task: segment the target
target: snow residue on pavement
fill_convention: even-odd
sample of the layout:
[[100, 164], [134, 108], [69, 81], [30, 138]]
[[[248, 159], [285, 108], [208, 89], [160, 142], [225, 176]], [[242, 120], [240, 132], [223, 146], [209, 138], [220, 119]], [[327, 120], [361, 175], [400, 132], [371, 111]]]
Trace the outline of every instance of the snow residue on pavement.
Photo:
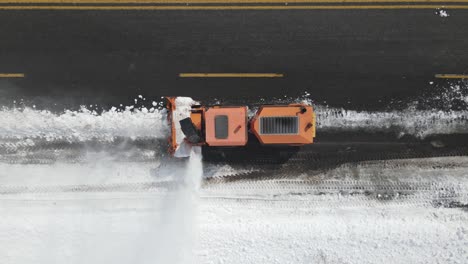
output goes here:
[[401, 136], [407, 134], [423, 138], [430, 135], [437, 134], [468, 133], [468, 111], [440, 111], [408, 109], [399, 111], [378, 112], [360, 111], [333, 108], [316, 105], [315, 108], [317, 116], [317, 131], [355, 131], [378, 132], [393, 132]]
[[[128, 106], [121, 110], [114, 107], [101, 113], [82, 107], [79, 111], [65, 110], [61, 115], [45, 110], [39, 110], [27, 107], [17, 108], [4, 108], [0, 110], [0, 139], [14, 139], [21, 140], [31, 139], [62, 140], [72, 142], [80, 142], [94, 140], [111, 141], [116, 138], [166, 138], [169, 134], [169, 129], [166, 118], [166, 110], [148, 109], [144, 107]], [[424, 137], [433, 134], [468, 133], [468, 87], [464, 84], [454, 84], [447, 88], [444, 88], [436, 94], [424, 96], [415, 103], [410, 103], [405, 109], [384, 111], [357, 111], [312, 103], [310, 93], [306, 93], [301, 97], [296, 99], [297, 102], [303, 101], [312, 104], [316, 110], [318, 130], [325, 131], [350, 131], [391, 132], [401, 135], [408, 134], [420, 137]], [[181, 143], [184, 137], [180, 128], [179, 120], [189, 116], [192, 105], [198, 103], [187, 97], [177, 97], [174, 118], [177, 134], [177, 142]], [[162, 106], [153, 101], [153, 106]], [[248, 112], [252, 115], [255, 107]], [[431, 108], [423, 105], [436, 106]]]
[[416, 183], [447, 183], [463, 185], [468, 192], [468, 157], [462, 156], [454, 156], [452, 157], [445, 157], [414, 159], [402, 159], [379, 161], [368, 161], [353, 163], [347, 163], [333, 169], [326, 171], [319, 171], [306, 175], [302, 175], [302, 178], [309, 179], [346, 181], [361, 180], [363, 181], [403, 183], [407, 182]]
[[440, 9], [436, 9], [438, 10], [434, 13], [437, 15], [443, 18], [445, 18], [449, 16], [450, 16], [446, 10]]
[[437, 84], [424, 94], [420, 95], [416, 100], [411, 102], [409, 105], [410, 108], [417, 108], [437, 110], [448, 111], [460, 111], [468, 109], [468, 83], [462, 81], [453, 83], [447, 86], [445, 85], [441, 86]]
[[7, 186], [15, 186], [22, 187], [26, 186], [33, 189], [43, 186], [58, 186], [87, 185], [91, 186], [103, 184], [117, 184], [122, 183], [129, 184], [165, 180], [166, 178], [158, 175], [158, 161], [148, 163], [144, 162], [140, 163], [130, 162], [117, 162], [109, 160], [102, 156], [93, 155], [94, 160], [90, 160], [86, 163], [63, 163], [59, 162], [45, 165], [41, 164], [12, 164], [0, 163], [0, 180], [1, 184], [0, 188]]
[[220, 165], [214, 164], [210, 164], [210, 166], [205, 166], [204, 178], [214, 178], [223, 177], [231, 175], [235, 175], [254, 172], [260, 170], [257, 168], [256, 170], [255, 166], [248, 168], [242, 167], [244, 168], [235, 168], [231, 166], [226, 164]]
[[136, 109], [132, 107], [128, 107], [124, 110], [111, 109], [98, 114], [97, 112], [83, 107], [78, 111], [73, 111], [67, 110], [60, 114], [56, 114], [46, 110], [38, 110], [26, 107], [20, 109], [16, 108], [12, 109], [3, 108], [0, 112], [0, 138], [24, 139], [25, 138], [40, 138], [50, 140], [64, 140], [72, 142], [78, 142], [96, 139], [106, 141], [110, 141], [117, 137], [140, 138], [162, 138], [168, 135], [165, 110], [161, 111], [153, 109], [148, 110], [147, 108]]
[[456, 83], [446, 87], [436, 87], [434, 91], [424, 95], [414, 101], [409, 102], [404, 109], [383, 111], [359, 111], [342, 108], [337, 108], [319, 104], [314, 104], [310, 94], [306, 92], [298, 101], [313, 105], [317, 116], [317, 131], [334, 131], [338, 132], [345, 131], [386, 132], [394, 133], [400, 136], [407, 134], [422, 138], [436, 134], [445, 134], [468, 133], [468, 85], [461, 83]]

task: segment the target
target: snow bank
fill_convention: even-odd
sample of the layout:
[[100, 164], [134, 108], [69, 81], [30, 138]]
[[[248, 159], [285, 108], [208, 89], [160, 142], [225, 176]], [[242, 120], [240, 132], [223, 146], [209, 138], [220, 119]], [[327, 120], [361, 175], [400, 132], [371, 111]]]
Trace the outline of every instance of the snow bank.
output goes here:
[[389, 106], [389, 111], [358, 111], [341, 108], [336, 108], [314, 103], [307, 92], [297, 101], [302, 101], [313, 105], [317, 114], [317, 129], [321, 131], [355, 131], [378, 132], [390, 132], [402, 136], [406, 134], [422, 138], [435, 134], [468, 133], [468, 85], [462, 83], [458, 83], [447, 86], [436, 87], [426, 94], [422, 95], [417, 99], [406, 104], [407, 105], [399, 110], [392, 110], [396, 107]]
[[401, 111], [378, 112], [360, 111], [332, 108], [317, 105], [315, 108], [317, 116], [317, 131], [355, 131], [378, 132], [392, 132], [401, 135], [407, 134], [423, 138], [430, 135], [437, 134], [468, 133], [468, 111], [437, 111], [408, 109]]
[[[166, 110], [149, 109], [142, 107], [128, 106], [123, 110], [111, 109], [100, 113], [83, 107], [78, 111], [67, 110], [60, 114], [56, 114], [46, 110], [38, 110], [28, 107], [11, 109], [7, 108], [0, 109], [0, 139], [20, 139], [37, 138], [49, 140], [63, 140], [71, 142], [80, 142], [94, 140], [111, 141], [117, 137], [130, 138], [166, 138], [170, 132], [166, 120]], [[322, 131], [350, 131], [391, 132], [401, 135], [408, 134], [420, 137], [424, 137], [433, 134], [468, 133], [468, 91], [468, 87], [461, 85], [453, 85], [446, 91], [441, 92], [436, 95], [422, 97], [418, 103], [409, 104], [407, 109], [375, 112], [369, 111], [358, 111], [329, 107], [325, 105], [313, 104], [317, 114], [318, 129]], [[174, 114], [178, 144], [185, 138], [180, 129], [179, 120], [189, 116], [191, 105], [198, 103], [187, 97], [178, 97], [176, 101], [177, 110]], [[296, 101], [304, 100], [310, 103], [310, 94], [306, 92], [303, 97], [297, 98]], [[436, 108], [425, 108], [420, 105], [436, 105]], [[265, 99], [261, 102], [268, 103]], [[152, 105], [158, 105], [154, 101]]]

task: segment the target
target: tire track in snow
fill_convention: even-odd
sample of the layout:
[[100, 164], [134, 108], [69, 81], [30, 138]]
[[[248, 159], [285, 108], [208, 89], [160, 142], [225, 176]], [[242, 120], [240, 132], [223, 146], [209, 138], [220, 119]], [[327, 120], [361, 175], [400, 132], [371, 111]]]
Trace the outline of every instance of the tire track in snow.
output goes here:
[[[355, 200], [363, 199], [364, 201], [375, 200], [396, 202], [400, 201], [404, 203], [412, 201], [421, 202], [428, 202], [442, 205], [454, 203], [468, 204], [468, 191], [466, 186], [453, 184], [412, 182], [400, 183], [384, 183], [378, 184], [366, 181], [334, 181], [274, 180], [272, 181], [247, 181], [230, 184], [204, 185], [200, 191], [200, 197], [207, 199], [211, 198], [220, 199], [246, 200], [254, 199], [278, 201], [285, 200], [302, 200], [314, 202], [317, 197], [330, 196], [351, 197]], [[172, 192], [185, 186], [179, 181], [165, 181], [163, 182], [152, 182], [76, 185], [44, 186], [0, 186], [0, 199], [19, 197], [24, 194], [45, 194], [98, 193], [134, 193], [157, 192]]]

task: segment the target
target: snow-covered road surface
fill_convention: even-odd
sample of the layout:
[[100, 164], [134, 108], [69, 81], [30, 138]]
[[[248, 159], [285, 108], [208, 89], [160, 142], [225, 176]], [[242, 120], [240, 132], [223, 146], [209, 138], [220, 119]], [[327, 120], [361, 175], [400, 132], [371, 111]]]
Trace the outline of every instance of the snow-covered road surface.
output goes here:
[[[233, 175], [260, 171], [257, 167], [232, 167], [226, 164], [202, 164], [199, 156], [186, 163], [166, 159], [166, 148], [160, 145], [168, 136], [164, 110], [129, 107], [122, 109], [113, 108], [101, 113], [86, 109], [56, 113], [28, 108], [1, 109], [0, 114], [0, 264], [103, 263], [125, 264], [130, 263], [361, 263], [468, 263], [468, 156], [458, 156], [397, 160], [381, 160], [335, 164], [331, 167], [294, 171], [294, 165], [282, 168], [283, 175], [273, 174], [264, 178], [233, 180]], [[467, 110], [453, 110], [442, 96], [442, 103], [450, 108], [443, 111], [414, 107], [384, 112], [355, 111], [317, 106], [318, 127], [323, 132], [389, 133], [400, 136], [408, 135], [421, 139], [434, 134], [468, 133]], [[466, 93], [461, 93], [454, 99], [466, 103]], [[435, 144], [434, 152], [443, 145]]]
[[204, 199], [191, 201], [190, 208], [178, 208], [177, 198], [152, 194], [144, 195], [113, 194], [109, 196], [58, 198], [48, 197], [29, 200], [1, 200], [2, 223], [0, 227], [0, 263], [212, 263], [383, 263], [466, 263], [468, 236], [468, 212], [460, 209], [435, 208], [401, 204], [353, 204], [352, 199], [342, 199], [342, 206], [328, 206], [327, 201], [320, 203], [275, 202], [258, 200]]
[[[223, 183], [205, 185], [198, 189], [196, 181], [186, 181], [200, 176], [200, 163], [196, 160], [188, 165], [168, 168], [152, 163], [123, 163], [96, 159], [89, 163], [40, 165], [1, 164], [2, 188], [18, 186], [28, 187], [22, 191], [0, 195], [0, 263], [152, 263], [433, 263], [465, 263], [468, 258], [468, 212], [466, 208], [436, 207], [431, 200], [433, 192], [428, 196], [417, 194], [383, 201], [371, 196], [330, 193], [326, 195], [315, 195], [299, 184], [266, 181]], [[324, 179], [368, 182], [372, 175], [378, 171], [380, 179], [410, 183], [421, 179], [460, 186], [466, 202], [466, 157], [450, 157], [434, 159], [376, 162], [347, 165], [313, 176], [315, 180]], [[142, 182], [162, 183], [172, 181], [171, 189], [164, 185], [140, 189]], [[109, 189], [85, 189], [91, 186], [112, 187]], [[111, 189], [118, 184], [129, 188]], [[298, 175], [297, 180], [304, 181], [304, 175]]]

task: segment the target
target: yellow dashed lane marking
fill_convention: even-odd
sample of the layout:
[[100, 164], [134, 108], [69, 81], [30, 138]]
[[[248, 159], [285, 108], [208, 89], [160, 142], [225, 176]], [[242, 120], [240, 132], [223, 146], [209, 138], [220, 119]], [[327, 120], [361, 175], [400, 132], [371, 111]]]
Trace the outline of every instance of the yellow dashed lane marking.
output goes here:
[[460, 74], [436, 74], [435, 76], [436, 78], [453, 79], [468, 79], [468, 75]]
[[184, 78], [279, 78], [284, 77], [284, 75], [279, 73], [181, 73], [180, 72], [179, 77]]
[[0, 78], [22, 78], [26, 76], [22, 73], [0, 73]]

